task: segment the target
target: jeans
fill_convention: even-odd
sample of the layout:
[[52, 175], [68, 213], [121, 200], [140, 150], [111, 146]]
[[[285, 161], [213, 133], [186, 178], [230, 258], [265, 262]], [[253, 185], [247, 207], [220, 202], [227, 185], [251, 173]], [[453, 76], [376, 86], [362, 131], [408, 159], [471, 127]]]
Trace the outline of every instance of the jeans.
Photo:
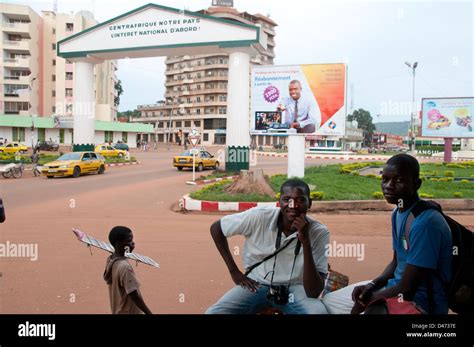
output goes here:
[[257, 289], [257, 292], [251, 292], [247, 289], [240, 286], [236, 286], [229, 291], [215, 304], [206, 310], [206, 314], [255, 314], [262, 308], [271, 306], [280, 310], [285, 314], [326, 314], [328, 313], [325, 307], [322, 303], [320, 299], [312, 298], [307, 297], [304, 288], [302, 284], [295, 284], [290, 286], [289, 291], [289, 299], [287, 305], [279, 305], [266, 298], [270, 286], [261, 284], [260, 288]]

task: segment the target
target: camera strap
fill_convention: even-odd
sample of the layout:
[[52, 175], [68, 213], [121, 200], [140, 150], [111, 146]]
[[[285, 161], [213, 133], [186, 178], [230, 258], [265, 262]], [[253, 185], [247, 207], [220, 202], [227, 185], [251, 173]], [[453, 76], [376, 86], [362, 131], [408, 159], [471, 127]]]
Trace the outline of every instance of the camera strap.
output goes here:
[[[254, 264], [247, 269], [244, 275], [246, 276], [254, 269], [266, 261], [274, 257], [279, 253], [289, 246], [295, 239], [296, 238], [293, 238], [290, 240], [284, 245], [280, 248], [279, 248], [273, 253], [267, 256], [262, 260], [259, 262], [255, 264]], [[277, 235], [277, 242], [280, 240], [281, 243], [281, 230], [279, 230], [279, 238]]]

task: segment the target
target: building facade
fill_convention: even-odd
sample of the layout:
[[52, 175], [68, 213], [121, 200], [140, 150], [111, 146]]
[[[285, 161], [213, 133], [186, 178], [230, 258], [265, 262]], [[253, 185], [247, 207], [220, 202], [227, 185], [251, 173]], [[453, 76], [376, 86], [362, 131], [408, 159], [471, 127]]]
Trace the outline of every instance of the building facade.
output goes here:
[[[210, 54], [208, 55], [186, 56], [171, 56], [166, 59], [166, 74], [164, 100], [158, 103], [149, 105], [139, 105], [140, 117], [133, 119], [134, 122], [153, 124], [155, 128], [155, 133], [149, 136], [144, 134], [143, 140], [150, 141], [182, 143], [194, 127], [201, 135], [201, 141], [202, 145], [221, 144], [226, 143], [227, 113], [228, 54]], [[233, 20], [248, 24], [261, 26], [269, 36], [267, 49], [260, 51], [250, 59], [252, 64], [263, 65], [273, 64], [275, 56], [275, 28], [277, 24], [268, 17], [258, 14], [253, 15], [246, 12], [239, 12], [235, 9], [230, 7], [211, 7], [198, 12], [208, 15], [229, 20]]]
[[[0, 8], [2, 39], [0, 43], [1, 58], [0, 63], [0, 114], [51, 116], [55, 115], [72, 117], [74, 100], [74, 66], [71, 62], [56, 56], [56, 45], [57, 41], [97, 24], [91, 13], [84, 11], [74, 14], [64, 14], [51, 11], [43, 11], [41, 16], [27, 6], [1, 3]], [[96, 65], [95, 71], [96, 111], [97, 119], [107, 121], [116, 120], [117, 109], [114, 104], [114, 100], [117, 95], [115, 88], [117, 65], [116, 61], [106, 61]]]
[[[2, 3], [0, 9], [2, 39], [0, 43], [0, 116], [2, 120], [0, 127], [0, 137], [12, 141], [21, 141], [30, 146], [33, 142], [50, 139], [61, 144], [70, 144], [73, 140], [73, 132], [72, 125], [74, 113], [74, 63], [57, 56], [56, 46], [58, 41], [92, 26], [97, 23], [92, 14], [86, 11], [70, 14], [57, 13], [52, 11], [43, 11], [41, 16], [28, 6]], [[112, 122], [116, 121], [117, 108], [114, 103], [117, 92], [114, 85], [118, 82], [116, 74], [117, 68], [117, 61], [106, 61], [95, 65], [95, 104], [90, 106], [95, 108], [96, 119], [107, 124], [106, 129], [113, 128]], [[125, 131], [115, 132], [111, 130], [97, 130], [96, 139], [100, 144], [108, 139], [114, 141], [129, 137], [132, 146], [136, 143], [135, 128], [147, 133], [150, 128], [131, 125]], [[52, 128], [37, 125], [53, 123], [53, 117], [68, 125], [59, 130], [58, 124]], [[35, 131], [30, 131], [31, 123], [35, 123]], [[12, 116], [20, 117], [17, 122], [12, 120]], [[42, 122], [42, 117], [51, 119]]]

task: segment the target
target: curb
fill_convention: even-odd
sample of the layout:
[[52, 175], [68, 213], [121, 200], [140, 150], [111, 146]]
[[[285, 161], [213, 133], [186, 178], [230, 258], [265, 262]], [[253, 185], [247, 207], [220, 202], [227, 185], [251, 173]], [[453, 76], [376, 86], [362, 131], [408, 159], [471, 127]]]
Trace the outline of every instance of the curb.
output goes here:
[[236, 175], [234, 176], [230, 176], [218, 178], [206, 180], [196, 181], [196, 185], [202, 185], [212, 183], [219, 182], [223, 180], [234, 180], [238, 178], [240, 176]]
[[107, 167], [113, 167], [122, 166], [137, 165], [141, 163], [137, 162], [131, 162], [129, 163], [116, 163], [106, 164]]
[[185, 195], [179, 201], [179, 206], [182, 210], [193, 211], [216, 212], [240, 212], [245, 211], [254, 207], [279, 207], [279, 202], [226, 202], [206, 201], [196, 200], [189, 197], [189, 195]]
[[[317, 155], [305, 154], [305, 159], [322, 159], [345, 160], [352, 160], [356, 161], [361, 160], [367, 161], [368, 160], [384, 161], [388, 160], [391, 156], [375, 157], [356, 157], [352, 155], [339, 156], [329, 155]], [[270, 153], [261, 152], [257, 152], [256, 151], [257, 155], [272, 157], [288, 157], [288, 154]], [[441, 157], [420, 156], [416, 157], [422, 159], [427, 159], [443, 161], [445, 159]], [[453, 161], [472, 161], [472, 159], [458, 158], [452, 158]]]
[[[185, 195], [179, 201], [179, 206], [181, 210], [210, 212], [241, 212], [256, 207], [279, 207], [279, 202], [228, 202], [206, 201], [196, 200], [189, 197], [189, 195]], [[394, 206], [388, 203], [384, 200], [349, 200], [345, 201], [313, 201], [311, 212], [347, 211], [392, 211]], [[437, 199], [433, 201], [436, 201], [442, 206], [444, 211], [474, 211], [474, 199]]]

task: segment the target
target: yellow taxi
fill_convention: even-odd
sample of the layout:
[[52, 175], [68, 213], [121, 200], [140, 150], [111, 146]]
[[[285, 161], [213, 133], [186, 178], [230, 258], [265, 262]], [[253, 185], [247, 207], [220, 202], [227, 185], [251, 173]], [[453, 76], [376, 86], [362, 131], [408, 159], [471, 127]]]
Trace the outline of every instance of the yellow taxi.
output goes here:
[[72, 153], [67, 153], [59, 157], [58, 159], [43, 166], [42, 173], [48, 178], [69, 176], [78, 177], [82, 174], [93, 173], [103, 174], [106, 170], [105, 159], [102, 155], [92, 152], [70, 152]]
[[114, 147], [108, 144], [103, 144], [95, 147], [95, 153], [99, 153], [105, 157], [123, 157], [127, 155], [127, 151], [114, 148]]
[[0, 153], [18, 153], [16, 152], [23, 153], [28, 151], [28, 147], [18, 142], [12, 142], [0, 147]]
[[[219, 169], [219, 162], [213, 155], [206, 151], [201, 149], [196, 149], [197, 153], [195, 157], [195, 166], [197, 171], [201, 171], [205, 168]], [[193, 155], [190, 149], [189, 151], [182, 152], [179, 156], [175, 156], [173, 160], [173, 166], [177, 168], [180, 172], [184, 168], [193, 168]]]

